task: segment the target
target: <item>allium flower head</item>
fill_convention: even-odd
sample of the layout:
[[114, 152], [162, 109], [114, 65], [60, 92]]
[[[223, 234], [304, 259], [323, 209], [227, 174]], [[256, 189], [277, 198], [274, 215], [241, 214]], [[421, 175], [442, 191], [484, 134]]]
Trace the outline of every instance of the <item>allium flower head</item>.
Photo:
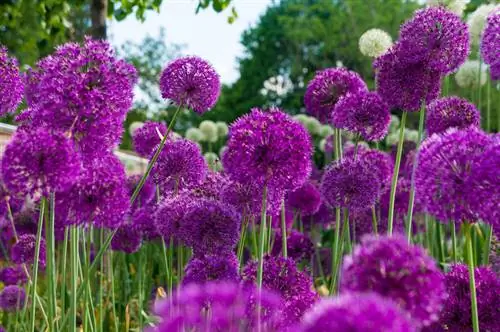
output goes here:
[[18, 61], [14, 58], [9, 57], [6, 48], [0, 45], [0, 117], [8, 113], [15, 111], [21, 100], [24, 88], [20, 73], [19, 72]]
[[317, 72], [316, 76], [309, 82], [304, 98], [304, 102], [308, 113], [314, 116], [323, 123], [327, 123], [330, 119], [334, 107], [341, 97], [348, 93], [358, 93], [363, 91], [367, 91], [367, 86], [360, 76], [356, 73], [343, 68], [329, 68], [324, 70]]
[[180, 232], [183, 222], [183, 218], [186, 212], [194, 202], [193, 198], [189, 195], [181, 195], [183, 194], [163, 200], [156, 211], [155, 216], [155, 223], [159, 234], [166, 239], [173, 238], [180, 241], [185, 240], [181, 236]]
[[145, 158], [150, 158], [152, 154], [160, 143], [161, 139], [160, 135], [164, 136], [167, 131], [167, 127], [162, 123], [150, 121], [146, 121], [143, 126], [134, 131], [132, 138], [133, 143], [135, 151], [141, 156]]
[[132, 212], [130, 216], [130, 221], [134, 226], [135, 230], [139, 231], [142, 235], [142, 239], [146, 241], [154, 240], [160, 236], [157, 228], [156, 223], [155, 215], [158, 205], [154, 204], [137, 209]]
[[212, 121], [208, 120], [205, 120], [201, 122], [199, 126], [199, 130], [203, 133], [204, 140], [205, 140], [212, 143], [217, 141], [218, 137], [218, 129], [216, 124]]
[[395, 302], [402, 308], [407, 311], [416, 324], [420, 326], [427, 326], [436, 321], [444, 299], [446, 295], [443, 277], [434, 260], [428, 256], [423, 248], [418, 246], [408, 245], [407, 240], [403, 236], [379, 237], [368, 235], [362, 238], [360, 245], [355, 248], [352, 254], [346, 257], [342, 268], [341, 291], [368, 292], [374, 292]]
[[5, 285], [15, 285], [22, 284], [26, 283], [28, 279], [25, 271], [21, 265], [16, 265], [12, 266], [4, 267], [4, 268], [0, 270], [0, 281]]
[[[134, 209], [146, 206], [150, 204], [154, 200], [156, 192], [155, 187], [153, 182], [148, 178], [145, 182], [141, 190], [134, 203]], [[127, 178], [127, 186], [129, 194], [131, 197], [142, 177], [143, 176], [139, 174], [132, 175]]]
[[313, 225], [318, 224], [327, 225], [334, 221], [335, 217], [333, 213], [333, 211], [323, 199], [318, 210], [316, 213], [308, 217], [303, 218], [303, 222], [309, 224]]
[[480, 127], [480, 114], [476, 106], [463, 98], [455, 97], [445, 97], [434, 100], [427, 107], [427, 115], [425, 127], [429, 136], [435, 133], [443, 133], [449, 128], [465, 129], [471, 126], [476, 127]]
[[192, 247], [195, 255], [206, 254], [216, 254], [221, 255], [228, 252], [231, 252], [238, 241], [239, 237], [240, 215], [233, 209], [217, 201], [203, 199], [199, 199], [189, 206], [182, 219], [179, 231], [183, 240], [187, 245]]
[[387, 135], [391, 118], [388, 106], [376, 92], [367, 92], [356, 94], [348, 94], [340, 100], [335, 106], [332, 115], [332, 122], [335, 127], [344, 129], [359, 135], [366, 141], [378, 141]]
[[220, 161], [219, 157], [216, 153], [212, 152], [208, 152], [203, 155], [206, 162], [209, 167], [212, 171], [219, 171], [222, 169], [222, 165]]
[[121, 251], [130, 254], [138, 251], [141, 246], [142, 242], [142, 235], [139, 229], [135, 225], [131, 223], [127, 223], [119, 226], [117, 231], [113, 237], [111, 243], [111, 249], [117, 251]]
[[492, 80], [499, 80], [500, 78], [500, 8], [491, 12], [487, 19], [487, 23], [482, 35], [480, 47], [481, 55], [485, 63], [490, 65], [490, 72]]
[[478, 60], [468, 60], [461, 66], [455, 75], [455, 80], [458, 86], [465, 88], [476, 88], [485, 84], [487, 80], [486, 70], [486, 66], [482, 65], [480, 73], [478, 75], [480, 64]]
[[227, 126], [226, 122], [221, 121], [217, 121], [216, 123], [217, 129], [218, 137], [225, 137], [228, 135], [229, 129], [228, 124]]
[[26, 294], [24, 289], [18, 286], [11, 285], [4, 288], [0, 293], [0, 309], [7, 312], [13, 312], [23, 309], [26, 299]]
[[418, 157], [418, 164], [415, 175], [415, 183], [416, 191], [424, 208], [442, 222], [453, 220], [458, 222], [467, 221], [477, 221], [477, 216], [471, 209], [468, 197], [468, 180], [475, 171], [475, 160], [482, 155], [489, 145], [493, 143], [491, 138], [485, 133], [475, 128], [471, 128], [463, 130], [457, 130], [452, 128], [442, 135], [434, 135], [424, 141], [420, 149]]
[[288, 193], [286, 197], [286, 201], [288, 206], [301, 214], [301, 216], [308, 216], [313, 214], [317, 212], [320, 206], [321, 202], [321, 194], [319, 190], [315, 185], [310, 182], [306, 182], [300, 187]]
[[203, 133], [200, 129], [192, 127], [190, 128], [188, 128], [185, 133], [185, 138], [194, 142], [200, 142], [205, 140], [204, 134]]
[[308, 131], [311, 135], [318, 135], [321, 128], [321, 122], [317, 119], [314, 117], [307, 117], [304, 123], [304, 125]]
[[352, 211], [357, 211], [366, 209], [373, 205], [376, 201], [380, 193], [381, 185], [381, 181], [361, 158], [356, 160], [350, 159], [344, 159], [333, 164], [325, 171], [321, 186], [321, 190], [324, 200], [332, 207], [345, 207]]
[[178, 105], [191, 109], [197, 113], [202, 114], [206, 112], [214, 106], [219, 96], [221, 88], [219, 77], [214, 68], [206, 61], [198, 57], [191, 56], [177, 59], [168, 64], [161, 74], [160, 81], [160, 88], [163, 98], [170, 99]]
[[[292, 229], [291, 232], [287, 233], [287, 256], [298, 262], [299, 262], [303, 259], [309, 260], [312, 256], [314, 252], [314, 245], [310, 238], [306, 235], [296, 230]], [[272, 254], [275, 256], [279, 256], [282, 252], [282, 233], [277, 231], [272, 250]]]
[[391, 36], [386, 32], [380, 29], [369, 29], [360, 36], [359, 43], [359, 48], [361, 53], [366, 56], [373, 57], [377, 57], [381, 55], [387, 51], [393, 44]]
[[[308, 274], [297, 269], [295, 261], [290, 258], [267, 256], [264, 261], [263, 274], [263, 288], [278, 293], [283, 299], [281, 313], [284, 321], [290, 326], [300, 321], [305, 311], [312, 307], [318, 299], [318, 294], [314, 291], [312, 279]], [[257, 273], [257, 261], [250, 261], [243, 270], [242, 274], [242, 278], [245, 283], [253, 284], [255, 282]]]
[[225, 174], [221, 172], [209, 171], [207, 175], [202, 183], [198, 185], [188, 187], [187, 189], [181, 192], [189, 195], [194, 198], [203, 198], [215, 200], [221, 200], [222, 195], [222, 191], [225, 185], [230, 183], [230, 181]]
[[272, 108], [266, 111], [254, 108], [251, 113], [240, 118], [231, 126], [229, 136], [228, 147], [222, 158], [224, 168], [231, 178], [243, 183], [251, 181], [280, 190], [289, 190], [297, 188], [305, 182], [311, 171], [311, 158], [313, 150], [310, 136], [302, 125], [277, 108]]
[[[451, 267], [450, 271], [446, 274], [445, 279], [446, 289], [448, 296], [440, 316], [439, 324], [451, 331], [465, 331], [472, 330], [471, 304], [468, 267], [463, 264], [456, 264]], [[500, 301], [498, 295], [500, 291], [500, 282], [497, 275], [487, 267], [477, 267], [474, 272], [475, 278], [479, 321], [480, 329], [486, 331], [496, 331], [498, 328], [498, 318], [500, 314]]]
[[403, 60], [412, 63], [426, 62], [428, 67], [443, 74], [448, 74], [456, 70], [467, 58], [470, 50], [468, 29], [466, 24], [461, 21], [460, 17], [442, 7], [429, 7], [417, 11], [412, 19], [407, 22], [401, 27], [400, 34], [400, 46], [401, 56]]
[[211, 281], [233, 281], [235, 282], [239, 280], [239, 272], [238, 274], [239, 263], [235, 254], [231, 252], [223, 256], [217, 254], [213, 255], [205, 255], [201, 257], [192, 257], [186, 266], [185, 271], [185, 275], [182, 282], [184, 286], [191, 283], [202, 284]]
[[470, 0], [427, 0], [427, 4], [430, 6], [439, 6], [443, 7], [448, 10], [457, 15], [460, 17], [462, 16], [465, 9]]
[[333, 331], [368, 332], [415, 332], [416, 330], [406, 313], [402, 310], [393, 302], [374, 293], [347, 293], [335, 298], [324, 299], [305, 314], [299, 329], [300, 332]]
[[[11, 251], [11, 258], [14, 263], [19, 264], [24, 264], [22, 263], [31, 264], [34, 262], [36, 246], [36, 239], [35, 235], [29, 234], [19, 235], [18, 241], [12, 246]], [[46, 260], [45, 249], [46, 248], [45, 241], [42, 237], [40, 240], [40, 249], [38, 265], [44, 268]]]
[[71, 142], [63, 135], [59, 133], [52, 133], [42, 127], [32, 132], [18, 131], [14, 136], [11, 142], [7, 145], [2, 161], [2, 173], [5, 184], [10, 191], [17, 194], [30, 194], [36, 196], [43, 195], [47, 195], [52, 192], [64, 190], [68, 188], [76, 179], [80, 170], [80, 159]]
[[472, 42], [478, 44], [482, 33], [485, 26], [488, 15], [500, 6], [493, 4], [483, 4], [478, 6], [476, 10], [468, 16], [467, 23], [469, 29]]
[[153, 169], [152, 174], [153, 179], [160, 188], [162, 195], [170, 191], [177, 187], [179, 189], [189, 185], [193, 185], [200, 184], [204, 179], [207, 173], [208, 169], [207, 165], [199, 148], [194, 142], [183, 139], [167, 141]]
[[319, 130], [319, 136], [325, 138], [334, 134], [334, 132], [333, 128], [329, 125], [322, 125]]

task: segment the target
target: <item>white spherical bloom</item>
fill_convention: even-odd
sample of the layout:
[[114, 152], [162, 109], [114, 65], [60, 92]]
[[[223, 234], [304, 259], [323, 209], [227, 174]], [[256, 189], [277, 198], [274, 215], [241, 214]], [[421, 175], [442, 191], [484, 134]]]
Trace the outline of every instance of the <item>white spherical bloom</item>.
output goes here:
[[410, 141], [412, 141], [416, 143], [418, 142], [418, 131], [416, 130], [409, 129], [405, 129], [404, 134], [404, 136], [405, 140]]
[[322, 125], [319, 130], [319, 136], [326, 138], [327, 137], [331, 135], [333, 135], [334, 131], [332, 127], [329, 125]]
[[136, 122], [132, 122], [129, 127], [129, 132], [131, 136], [133, 136], [136, 130], [144, 126], [144, 124], [143, 122], [135, 121]]
[[220, 121], [216, 122], [216, 123], [218, 134], [219, 137], [223, 137], [227, 136], [228, 132], [229, 131], [228, 126], [225, 122]]
[[400, 121], [399, 117], [395, 115], [391, 115], [391, 118], [389, 128], [389, 133], [391, 133], [395, 132], [399, 129], [400, 125]]
[[479, 44], [481, 34], [484, 28], [487, 17], [495, 8], [500, 8], [500, 5], [488, 4], [483, 4], [477, 8], [474, 12], [469, 15], [467, 22], [469, 28], [469, 32], [471, 37], [471, 41], [476, 44]]
[[326, 138], [323, 138], [319, 143], [319, 149], [321, 152], [325, 152], [326, 142], [327, 144]]
[[217, 154], [213, 152], [208, 152], [204, 154], [204, 156], [205, 160], [209, 166], [212, 170], [217, 171], [221, 169], [222, 167], [220, 160]]
[[196, 128], [190, 128], [186, 130], [185, 134], [185, 138], [192, 141], [197, 142], [203, 141], [205, 140], [204, 135], [200, 129]]
[[399, 133], [397, 132], [393, 132], [395, 133], [390, 133], [390, 134], [386, 136], [386, 143], [389, 147], [390, 146], [397, 144], [399, 141]]
[[308, 118], [305, 124], [304, 125], [311, 135], [315, 135], [319, 133], [319, 131], [322, 125], [321, 124], [316, 118], [312, 117], [308, 117]]
[[200, 123], [199, 128], [203, 134], [205, 138], [206, 141], [211, 142], [216, 142], [218, 138], [218, 132], [216, 124], [212, 121], [208, 120], [205, 120]]
[[473, 88], [478, 87], [478, 82], [482, 86], [486, 83], [487, 79], [486, 71], [487, 67], [485, 64], [481, 64], [481, 72], [479, 76], [479, 69], [480, 65], [478, 60], [468, 60], [460, 67], [455, 75], [455, 79], [458, 85], [463, 88]]
[[304, 114], [298, 114], [292, 117], [294, 118], [294, 119], [299, 122], [305, 126], [305, 125], [308, 120], [309, 116], [308, 116]]
[[359, 40], [359, 48], [362, 54], [371, 57], [377, 57], [385, 53], [393, 44], [391, 36], [386, 32], [382, 30], [378, 29], [370, 29], [361, 36]]
[[430, 6], [443, 6], [443, 7], [459, 16], [462, 16], [465, 9], [468, 3], [470, 3], [470, 0], [427, 0], [427, 4]]

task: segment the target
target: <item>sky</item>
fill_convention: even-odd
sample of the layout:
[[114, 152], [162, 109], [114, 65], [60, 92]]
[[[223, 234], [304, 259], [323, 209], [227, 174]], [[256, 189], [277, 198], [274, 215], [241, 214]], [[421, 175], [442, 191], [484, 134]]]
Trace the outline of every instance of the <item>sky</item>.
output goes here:
[[233, 83], [239, 76], [236, 59], [243, 54], [243, 48], [240, 43], [241, 33], [250, 26], [254, 26], [272, 0], [232, 0], [238, 13], [238, 19], [232, 24], [227, 23], [227, 18], [230, 14], [230, 8], [220, 13], [208, 8], [195, 15], [198, 0], [164, 0], [159, 13], [149, 11], [143, 24], [132, 15], [120, 22], [114, 21], [110, 23], [111, 42], [118, 47], [128, 40], [139, 43], [148, 35], [157, 36], [161, 27], [166, 29], [166, 42], [185, 45], [183, 53], [187, 55], [197, 55], [209, 61], [215, 68], [221, 77], [222, 83]]

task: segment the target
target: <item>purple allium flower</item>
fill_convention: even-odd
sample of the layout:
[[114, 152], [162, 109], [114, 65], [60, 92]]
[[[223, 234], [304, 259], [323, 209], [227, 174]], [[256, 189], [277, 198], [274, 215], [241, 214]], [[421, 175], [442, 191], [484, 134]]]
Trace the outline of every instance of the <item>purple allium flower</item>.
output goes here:
[[397, 45], [380, 57], [375, 60], [374, 65], [376, 72], [377, 91], [384, 100], [392, 108], [398, 108], [410, 112], [415, 112], [420, 110], [422, 101], [428, 103], [439, 96], [441, 80], [441, 72], [428, 68], [425, 62], [411, 64], [405, 63], [401, 58], [400, 49]]
[[322, 201], [318, 210], [316, 213], [310, 216], [301, 219], [305, 224], [307, 223], [312, 225], [319, 224], [325, 225], [329, 224], [336, 219], [335, 218], [333, 211], [329, 206], [328, 208], [328, 204], [322, 200]]
[[22, 309], [25, 303], [26, 298], [26, 294], [24, 289], [18, 286], [14, 285], [10, 285], [5, 287], [0, 293], [0, 309], [7, 312], [15, 312]]
[[1, 326], [0, 327], [0, 332], [6, 332], [5, 328]]
[[[296, 230], [292, 229], [291, 232], [287, 233], [287, 256], [298, 262], [303, 259], [310, 260], [314, 252], [314, 245], [310, 238], [306, 235]], [[276, 232], [274, 243], [272, 250], [272, 254], [276, 256], [280, 255], [282, 252], [282, 232]]]
[[71, 142], [62, 133], [52, 133], [42, 128], [32, 132], [18, 131], [14, 136], [11, 142], [7, 146], [2, 161], [2, 169], [3, 179], [7, 187], [11, 192], [19, 194], [30, 194], [36, 197], [40, 195], [47, 195], [52, 192], [68, 189], [75, 182], [80, 170], [80, 159]]
[[194, 202], [193, 198], [189, 195], [184, 195], [182, 194], [175, 197], [163, 200], [158, 207], [154, 216], [156, 227], [160, 236], [164, 237], [166, 239], [173, 238], [180, 241], [184, 240], [180, 231], [184, 216], [190, 207]]
[[33, 127], [44, 126], [63, 132], [67, 132], [76, 143], [80, 151], [88, 153], [101, 152], [112, 149], [119, 142], [123, 129], [122, 123], [128, 110], [132, 106], [133, 87], [137, 79], [137, 73], [134, 67], [122, 60], [117, 60], [109, 43], [105, 41], [86, 38], [83, 44], [69, 43], [60, 46], [55, 53], [39, 61], [36, 68], [27, 73], [25, 90], [27, 102], [30, 108], [29, 121], [24, 122], [25, 126]]
[[443, 133], [448, 129], [454, 127], [458, 129], [464, 129], [471, 126], [476, 127], [480, 127], [480, 114], [475, 105], [464, 99], [457, 97], [444, 97], [435, 100], [428, 105], [428, 109], [426, 121], [426, 129], [429, 137], [430, 136], [435, 133]]
[[307, 216], [312, 215], [317, 212], [321, 204], [321, 194], [317, 187], [310, 182], [306, 182], [300, 187], [288, 193], [286, 197], [286, 201], [288, 206], [301, 214], [301, 216]]
[[152, 154], [160, 143], [161, 139], [160, 135], [164, 136], [167, 131], [167, 127], [162, 123], [151, 121], [146, 121], [143, 126], [134, 131], [132, 138], [135, 151], [141, 156], [145, 158], [150, 158]]
[[19, 197], [12, 195], [6, 187], [2, 178], [2, 176], [0, 173], [0, 215], [6, 215], [8, 212], [8, 205], [9, 205], [12, 213], [16, 213], [16, 212], [20, 211], [23, 206], [24, 202], [24, 197]]
[[[263, 272], [263, 288], [277, 293], [282, 296], [283, 300], [281, 307], [281, 314], [285, 323], [290, 326], [300, 321], [305, 311], [312, 307], [318, 299], [318, 295], [314, 290], [312, 279], [308, 274], [297, 269], [296, 263], [293, 259], [280, 257], [266, 256], [264, 261]], [[242, 277], [245, 284], [252, 284], [255, 282], [257, 273], [257, 261], [250, 261], [243, 270]]]
[[38, 226], [38, 212], [31, 209], [32, 208], [27, 208], [13, 215], [14, 224], [18, 235], [27, 234], [36, 234]]
[[157, 205], [150, 205], [145, 207], [137, 209], [131, 213], [130, 218], [131, 222], [134, 226], [134, 228], [142, 234], [142, 238], [149, 241], [157, 238], [160, 236], [157, 228], [156, 221], [156, 213]]
[[192, 203], [186, 211], [182, 219], [179, 231], [181, 237], [187, 245], [192, 247], [194, 255], [200, 255], [215, 254], [222, 255], [233, 250], [239, 239], [240, 215], [233, 209], [220, 202], [206, 199], [200, 199]]
[[230, 183], [230, 181], [225, 174], [221, 174], [220, 172], [216, 172], [209, 170], [208, 171], [204, 180], [201, 184], [197, 184], [186, 189], [190, 196], [200, 198], [204, 198], [217, 200], [221, 199], [222, 192], [222, 188], [223, 188]]
[[180, 189], [188, 186], [200, 184], [205, 178], [208, 171], [208, 167], [199, 148], [193, 141], [182, 139], [176, 140], [168, 140], [159, 156], [159, 157], [153, 168], [152, 173], [153, 180], [160, 188], [162, 194], [173, 191], [177, 188]]
[[13, 285], [24, 284], [26, 283], [28, 279], [25, 271], [21, 265], [15, 265], [13, 266], [4, 267], [4, 268], [0, 270], [0, 280], [3, 284], [8, 285]]
[[361, 92], [363, 93], [351, 94], [349, 93], [339, 100], [333, 109], [332, 118], [332, 122], [335, 127], [344, 129], [359, 135], [366, 141], [378, 141], [387, 135], [391, 118], [388, 106], [376, 92]]
[[[245, 287], [238, 282], [208, 282], [204, 284], [192, 283], [181, 288], [169, 298], [155, 304], [155, 311], [161, 319], [160, 324], [147, 332], [167, 332], [198, 331], [202, 332], [215, 331], [224, 331], [233, 332], [258, 330], [264, 332], [271, 332], [276, 331], [282, 319], [279, 314], [279, 308], [281, 304], [281, 299], [277, 294], [264, 290], [260, 291], [253, 287]], [[260, 315], [260, 327], [258, 325]]]
[[219, 77], [214, 68], [207, 62], [200, 58], [191, 56], [177, 59], [168, 64], [161, 74], [160, 83], [160, 88], [163, 98], [170, 99], [180, 106], [189, 108], [199, 114], [203, 114], [215, 105], [220, 93], [221, 87]]
[[[13, 263], [20, 264], [24, 264], [22, 263], [30, 264], [34, 262], [36, 247], [36, 236], [31, 234], [25, 234], [19, 236], [18, 241], [12, 246], [11, 251], [11, 258]], [[38, 265], [43, 268], [46, 262], [46, 246], [45, 241], [42, 237], [40, 240], [40, 251]]]
[[368, 332], [415, 332], [417, 330], [407, 316], [406, 312], [400, 309], [397, 304], [374, 293], [347, 293], [335, 298], [324, 299], [304, 315], [304, 317], [299, 329], [300, 332], [333, 331]]
[[490, 65], [490, 72], [492, 80], [499, 80], [500, 78], [500, 10], [498, 9], [491, 12], [487, 18], [486, 26], [483, 31], [481, 40], [480, 51], [485, 63]]
[[360, 158], [356, 160], [344, 159], [336, 162], [330, 166], [325, 172], [321, 186], [321, 190], [324, 200], [332, 207], [342, 207], [347, 208], [352, 211], [358, 211], [366, 209], [373, 205], [376, 201], [380, 193], [381, 181], [369, 166]]
[[304, 98], [304, 102], [307, 112], [315, 117], [323, 123], [330, 122], [332, 112], [338, 100], [348, 93], [357, 93], [367, 91], [367, 86], [360, 76], [356, 72], [350, 71], [344, 68], [329, 68], [324, 70], [317, 72], [314, 78], [308, 84]]
[[[154, 201], [156, 192], [155, 186], [151, 179], [148, 177], [134, 203], [133, 207], [134, 209], [141, 208], [147, 206]], [[132, 175], [127, 178], [127, 185], [129, 194], [131, 197], [142, 177], [143, 176], [138, 174], [136, 175]]]
[[305, 128], [298, 122], [277, 108], [272, 108], [265, 111], [255, 108], [250, 113], [240, 118], [231, 125], [226, 151], [223, 155], [222, 160], [225, 170], [232, 179], [242, 183], [252, 181], [264, 186], [278, 190], [292, 190], [302, 185], [310, 175], [311, 169], [311, 158], [313, 150], [310, 136]]
[[[97, 158], [87, 159], [84, 163], [85, 167], [77, 183], [67, 192], [56, 195], [56, 199], [60, 197], [60, 202], [56, 206], [60, 206], [65, 210], [59, 213], [59, 217], [65, 219], [65, 224], [83, 224], [92, 223], [97, 227], [115, 228], [119, 226], [125, 221], [125, 217], [130, 207], [127, 183], [124, 167], [118, 158], [111, 154], [106, 154]], [[58, 212], [55, 217], [58, 218]]]
[[142, 235], [139, 229], [134, 224], [130, 223], [126, 223], [118, 227], [118, 229], [111, 241], [111, 249], [117, 251], [121, 251], [130, 254], [138, 251], [141, 246], [142, 242]]
[[430, 69], [437, 71], [443, 74], [448, 74], [454, 71], [467, 59], [470, 49], [469, 35], [467, 24], [462, 21], [459, 16], [441, 7], [436, 7], [432, 6], [416, 11], [414, 17], [402, 26], [400, 32], [400, 38], [401, 54], [402, 60], [411, 63], [427, 62]]
[[6, 48], [0, 45], [0, 116], [3, 116], [7, 113], [14, 112], [21, 101], [24, 87], [19, 70], [17, 59], [9, 57]]
[[[445, 277], [446, 290], [448, 294], [448, 297], [441, 312], [439, 324], [451, 331], [467, 331], [472, 330], [471, 304], [468, 267], [463, 264], [452, 265], [450, 270]], [[500, 289], [500, 282], [497, 275], [487, 267], [476, 267], [474, 274], [475, 276], [479, 324], [481, 331], [489, 331], [493, 332], [498, 330], [498, 318], [500, 315], [500, 300], [498, 296]]]
[[403, 236], [379, 237], [366, 235], [362, 239], [360, 245], [355, 248], [352, 254], [346, 257], [342, 268], [341, 287], [342, 292], [348, 291], [365, 292], [371, 291], [391, 299], [408, 312], [416, 324], [420, 326], [427, 326], [438, 319], [438, 314], [441, 309], [443, 300], [446, 295], [443, 277], [434, 260], [428, 256], [422, 247], [407, 244], [407, 240]]
[[467, 185], [468, 180], [475, 171], [475, 160], [480, 157], [492, 142], [492, 138], [480, 130], [475, 128], [460, 130], [452, 128], [442, 135], [434, 135], [424, 141], [420, 149], [418, 157], [418, 164], [415, 175], [415, 186], [418, 197], [424, 208], [442, 222], [453, 220], [459, 222], [477, 220], [477, 215], [471, 209], [467, 193], [470, 189]]
[[235, 254], [231, 252], [223, 256], [218, 254], [212, 255], [205, 255], [201, 257], [192, 257], [185, 268], [185, 275], [182, 283], [185, 285], [192, 283], [202, 284], [211, 281], [233, 281], [235, 282], [239, 280], [239, 275], [238, 271], [239, 265], [238, 260]]

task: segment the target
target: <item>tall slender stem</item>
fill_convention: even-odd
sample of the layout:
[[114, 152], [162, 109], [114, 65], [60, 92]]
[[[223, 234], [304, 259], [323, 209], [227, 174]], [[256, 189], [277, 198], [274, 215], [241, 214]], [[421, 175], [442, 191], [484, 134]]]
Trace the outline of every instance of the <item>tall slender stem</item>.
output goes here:
[[442, 225], [439, 221], [435, 221], [436, 233], [436, 241], [438, 249], [438, 259], [440, 264], [446, 263], [445, 262], [445, 257], [443, 240], [442, 231]]
[[242, 222], [240, 240], [238, 246], [237, 257], [238, 259], [239, 269], [241, 269], [243, 265], [243, 254], [245, 246], [246, 241], [246, 237], [248, 226], [248, 219], [249, 219], [245, 214], [242, 219]]
[[393, 229], [394, 213], [396, 190], [401, 160], [404, 140], [404, 132], [406, 121], [407, 115], [407, 111], [403, 111], [400, 127], [399, 139], [397, 149], [396, 159], [393, 173], [392, 180], [390, 195], [390, 201], [388, 215], [388, 234], [392, 237]]
[[488, 265], [489, 261], [489, 255], [491, 242], [492, 230], [492, 226], [486, 224], [485, 226], [486, 228], [484, 246], [482, 252], [483, 253], [482, 260], [482, 264], [484, 265]]
[[332, 296], [335, 292], [335, 282], [334, 278], [335, 272], [335, 268], [337, 264], [336, 259], [339, 248], [340, 228], [341, 220], [340, 222], [341, 216], [341, 212], [340, 208], [336, 208], [335, 211], [335, 216], [336, 214], [335, 221], [335, 225], [334, 240], [332, 244], [331, 261], [332, 259], [331, 269], [332, 279], [331, 277], [330, 292], [329, 292]]
[[451, 222], [450, 224], [451, 228], [452, 247], [452, 259], [455, 264], [457, 261], [457, 246], [456, 231], [456, 227], [455, 222]]
[[377, 213], [376, 210], [375, 205], [371, 207], [372, 213], [372, 225], [373, 231], [375, 235], [378, 235], [377, 217]]
[[267, 183], [264, 187], [262, 198], [261, 216], [260, 231], [259, 249], [258, 254], [258, 260], [257, 283], [259, 291], [262, 287], [263, 273], [263, 261], [264, 247], [266, 239], [266, 222], [267, 216], [266, 218], [267, 206]]
[[[37, 290], [38, 272], [40, 257], [40, 246], [42, 235], [43, 224], [46, 202], [45, 196], [41, 198], [40, 208], [36, 241], [35, 255], [33, 263], [33, 273], [31, 294], [31, 298], [34, 299], [37, 297]], [[32, 301], [31, 306], [31, 321], [30, 325], [31, 327], [31, 331], [33, 332], [35, 331], [36, 305], [36, 301]]]
[[[71, 291], [70, 320], [71, 318], [70, 327], [70, 331], [75, 332], [77, 331], [77, 307], [78, 301], [77, 297], [78, 277], [78, 232], [78, 226], [71, 226], [70, 235], [70, 246], [71, 268]], [[61, 328], [65, 327], [63, 323]]]
[[285, 205], [284, 200], [282, 200], [281, 209], [281, 226], [282, 246], [282, 254], [284, 258], [287, 258], [287, 237], [286, 220], [286, 216]]
[[473, 328], [473, 332], [479, 332], [479, 325], [477, 304], [477, 300], [475, 280], [473, 250], [471, 234], [471, 224], [465, 224], [466, 245], [467, 261], [469, 270], [471, 305], [471, 309]]
[[48, 282], [49, 308], [48, 312], [49, 326], [49, 331], [55, 331], [56, 305], [57, 301], [56, 290], [56, 281], [55, 279], [57, 275], [55, 259], [55, 240], [54, 236], [55, 210], [55, 196], [53, 192], [49, 196], [49, 215], [48, 222], [46, 222], [46, 235], [47, 243], [46, 247], [47, 265], [47, 272], [46, 279]]
[[[490, 132], [491, 130], [491, 80], [492, 79], [488, 78], [487, 83], [487, 97], [486, 95], [487, 100], [486, 119], [486, 132]], [[497, 128], [497, 131], [500, 131], [500, 128]]]
[[336, 254], [336, 266], [332, 269], [335, 290], [336, 289], [337, 289], [340, 271], [340, 268], [342, 264], [342, 257], [344, 249], [344, 244], [346, 244], [346, 238], [348, 237], [349, 227], [349, 217], [348, 210], [344, 208], [343, 211], [343, 215], [344, 219], [342, 229], [341, 238], [340, 238], [338, 251]]

